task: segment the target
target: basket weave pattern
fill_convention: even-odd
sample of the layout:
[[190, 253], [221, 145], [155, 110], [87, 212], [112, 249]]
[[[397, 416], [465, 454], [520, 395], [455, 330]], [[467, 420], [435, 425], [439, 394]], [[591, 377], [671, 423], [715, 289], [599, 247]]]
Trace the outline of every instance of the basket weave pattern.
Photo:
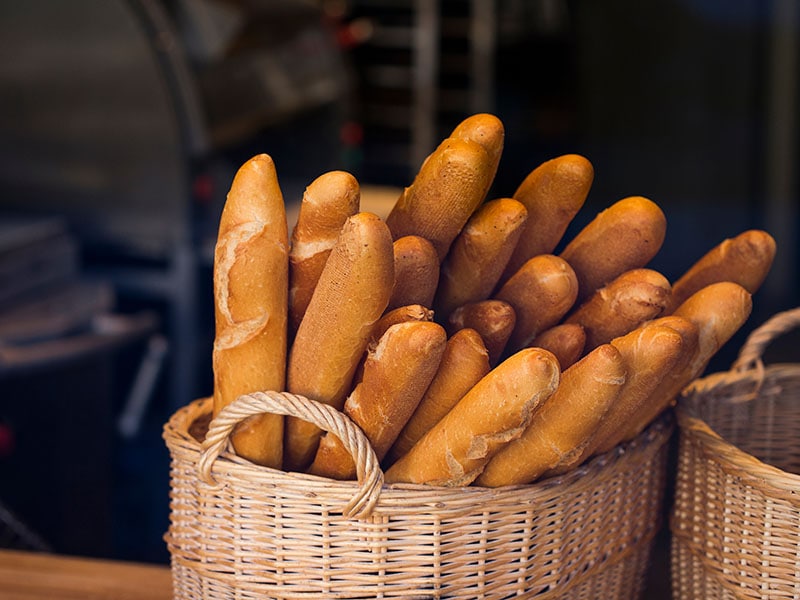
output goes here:
[[[175, 598], [496, 598], [519, 597], [556, 598], [637, 598], [643, 586], [653, 536], [659, 529], [665, 479], [667, 442], [673, 427], [669, 418], [661, 419], [635, 440], [565, 475], [532, 485], [503, 488], [446, 488], [416, 485], [383, 485], [380, 471], [357, 441], [347, 442], [359, 467], [359, 482], [344, 482], [255, 466], [231, 453], [228, 446], [214, 441], [231, 430], [224, 411], [213, 422], [203, 447], [188, 432], [193, 421], [210, 410], [209, 400], [198, 400], [174, 414], [163, 431], [171, 456], [171, 524], [165, 537], [171, 554]], [[277, 393], [246, 395], [230, 405], [249, 404], [243, 415], [257, 410], [297, 415], [297, 402], [312, 401]], [[347, 418], [338, 413], [329, 424], [317, 422], [332, 416], [300, 415], [324, 427], [339, 428]]]
[[680, 435], [675, 500], [671, 519], [673, 597], [682, 599], [745, 598], [750, 599], [800, 598], [800, 364], [780, 364], [764, 367], [759, 357], [768, 341], [800, 323], [800, 310], [779, 314], [752, 334], [730, 372], [714, 374], [696, 382], [679, 400], [677, 412]]

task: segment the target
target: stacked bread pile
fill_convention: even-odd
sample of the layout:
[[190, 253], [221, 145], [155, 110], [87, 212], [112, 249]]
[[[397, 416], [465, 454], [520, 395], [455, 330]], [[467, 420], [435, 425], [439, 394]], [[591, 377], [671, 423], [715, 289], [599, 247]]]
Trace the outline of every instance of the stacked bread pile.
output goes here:
[[[579, 155], [559, 156], [534, 168], [511, 197], [487, 198], [501, 159], [505, 133], [502, 121], [490, 114], [469, 116], [430, 154], [385, 219], [360, 209], [360, 185], [350, 173], [335, 171], [322, 174], [307, 187], [291, 236], [275, 166], [268, 155], [254, 156], [235, 175], [221, 219], [215, 261], [216, 337], [213, 352], [215, 414], [242, 394], [265, 390], [286, 391], [326, 403], [346, 413], [364, 432], [382, 463], [387, 482], [412, 482], [447, 486], [524, 484], [567, 470], [636, 436], [669, 406], [680, 390], [703, 372], [711, 358], [750, 317], [752, 296], [765, 279], [775, 254], [775, 240], [763, 230], [748, 230], [713, 247], [673, 282], [650, 266], [666, 235], [666, 215], [656, 203], [644, 197], [627, 197], [605, 208], [569, 241], [562, 238], [587, 198], [594, 177], [591, 162]], [[355, 463], [336, 437], [298, 418], [267, 414], [244, 421], [231, 439], [236, 453], [260, 465], [342, 479], [355, 478]]]

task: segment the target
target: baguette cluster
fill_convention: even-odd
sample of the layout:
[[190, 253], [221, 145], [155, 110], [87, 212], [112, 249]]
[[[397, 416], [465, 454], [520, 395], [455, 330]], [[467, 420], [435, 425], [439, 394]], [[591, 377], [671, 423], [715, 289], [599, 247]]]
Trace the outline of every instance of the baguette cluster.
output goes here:
[[[670, 405], [680, 390], [703, 373], [713, 355], [742, 327], [752, 311], [752, 296], [766, 278], [776, 251], [774, 238], [762, 230], [748, 230], [713, 247], [673, 282], [650, 266], [666, 236], [666, 215], [652, 199], [636, 196], [624, 198], [602, 210], [569, 240], [563, 237], [589, 195], [595, 171], [587, 158], [573, 154], [556, 157], [534, 168], [510, 197], [487, 198], [499, 167], [506, 132], [500, 119], [489, 113], [467, 117], [427, 158], [385, 218], [361, 210], [359, 181], [342, 170], [324, 173], [307, 186], [291, 236], [275, 166], [268, 154], [257, 155], [241, 166], [233, 180], [221, 218], [214, 265], [216, 336], [213, 350], [214, 414], [243, 394], [273, 389], [303, 395], [342, 410], [362, 429], [382, 463], [386, 481], [451, 486], [477, 485], [491, 487], [524, 484], [564, 472], [637, 436]], [[240, 424], [232, 437], [233, 449], [242, 457], [265, 466], [345, 480], [355, 478], [355, 463], [335, 436], [297, 418], [262, 414]]]

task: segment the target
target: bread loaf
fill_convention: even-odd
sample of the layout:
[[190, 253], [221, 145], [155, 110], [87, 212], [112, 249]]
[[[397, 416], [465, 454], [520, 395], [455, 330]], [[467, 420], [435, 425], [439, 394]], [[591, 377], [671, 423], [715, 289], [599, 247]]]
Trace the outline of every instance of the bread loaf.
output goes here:
[[586, 335], [585, 352], [589, 351], [596, 347], [631, 331], [646, 321], [656, 318], [662, 314], [668, 304], [671, 288], [668, 279], [659, 272], [648, 268], [640, 268], [626, 271], [598, 290], [568, 316], [564, 322], [580, 324], [584, 328]]
[[505, 129], [501, 120], [495, 115], [487, 113], [477, 113], [464, 118], [454, 129], [448, 137], [452, 138], [466, 140], [480, 144], [486, 150], [489, 160], [491, 177], [488, 183], [484, 196], [486, 195], [497, 171], [504, 147]]
[[574, 305], [578, 292], [578, 281], [571, 266], [562, 258], [552, 255], [539, 255], [528, 260], [500, 289], [494, 296], [494, 299], [506, 302], [513, 307], [516, 315], [516, 323], [512, 334], [508, 342], [509, 351], [513, 352], [528, 345], [541, 332], [557, 324]]
[[498, 198], [486, 202], [476, 210], [456, 238], [442, 265], [440, 279], [433, 306], [438, 315], [448, 315], [456, 308], [465, 304], [484, 300], [490, 297], [514, 249], [527, 217], [527, 211], [520, 202], [509, 198]]
[[[352, 384], [352, 379], [375, 325], [386, 309], [394, 282], [394, 260], [392, 238], [385, 223], [374, 214], [360, 212], [347, 220], [332, 250], [298, 330], [289, 354], [287, 378], [288, 392], [305, 396], [341, 409]], [[315, 425], [294, 417], [287, 417], [284, 464], [287, 470], [301, 471], [306, 469], [314, 457], [321, 432]]]
[[439, 262], [443, 261], [453, 241], [468, 219], [481, 203], [494, 178], [492, 159], [481, 145], [472, 141], [454, 138], [448, 138], [439, 145], [423, 164], [411, 185], [405, 189], [387, 217], [386, 222], [395, 240], [408, 235], [418, 235], [429, 240], [436, 249]]
[[665, 317], [644, 324], [633, 331], [610, 342], [620, 351], [626, 364], [629, 377], [618, 400], [611, 408], [596, 434], [588, 454], [601, 454], [609, 451], [623, 441], [623, 434], [644, 410], [645, 406], [659, 393], [659, 388], [668, 382], [675, 370], [683, 367], [697, 348], [697, 329], [691, 322], [680, 317]]
[[490, 367], [488, 353], [481, 337], [474, 329], [464, 328], [456, 332], [448, 339], [436, 374], [415, 410], [401, 431], [386, 457], [386, 464], [391, 465], [408, 452], [413, 445], [429, 430], [479, 381], [490, 371]]
[[[284, 203], [274, 164], [270, 156], [261, 154], [244, 163], [235, 175], [222, 212], [214, 257], [214, 272], [213, 276], [216, 330], [212, 354], [214, 388], [213, 415], [242, 394], [265, 390], [283, 391], [285, 383], [288, 325], [288, 232]], [[238, 426], [231, 437], [236, 453], [256, 463], [280, 469], [282, 463], [283, 417], [275, 414], [249, 418]]]
[[774, 238], [763, 230], [747, 230], [734, 237], [725, 240], [713, 248], [698, 260], [678, 279], [672, 284], [672, 296], [666, 310], [667, 315], [672, 312], [691, 295], [709, 284], [724, 281], [736, 282], [752, 294], [758, 290], [768, 274], [776, 254], [776, 244]]
[[626, 379], [625, 365], [617, 349], [607, 343], [597, 348], [563, 372], [557, 389], [536, 411], [531, 422], [520, 437], [509, 443], [495, 454], [475, 482], [478, 486], [493, 487], [531, 483], [545, 473], [574, 458], [582, 453], [610, 407], [617, 398]]
[[306, 188], [300, 206], [296, 223], [292, 231], [291, 246], [289, 253], [290, 275], [289, 300], [290, 332], [295, 333], [301, 321], [328, 256], [347, 218], [358, 212], [360, 203], [360, 187], [356, 179], [352, 174], [342, 171], [331, 171], [320, 175]]
[[[445, 330], [434, 322], [419, 321], [392, 325], [381, 338], [379, 342], [369, 353], [365, 362], [362, 380], [344, 402], [344, 412], [362, 429], [379, 460], [384, 457], [417, 406], [438, 369], [446, 341]], [[342, 480], [356, 479], [356, 464], [339, 439], [333, 434], [327, 433], [322, 436], [314, 461], [309, 469], [310, 473]]]
[[697, 329], [697, 348], [682, 367], [673, 369], [670, 374], [641, 410], [633, 418], [622, 439], [629, 440], [636, 436], [660, 414], [674, 402], [678, 394], [693, 380], [702, 375], [711, 359], [728, 340], [742, 327], [749, 317], [752, 309], [752, 298], [750, 293], [740, 285], [732, 282], [719, 282], [706, 286], [685, 300], [675, 311], [672, 316], [682, 318], [692, 323]]
[[440, 270], [440, 265], [436, 251], [432, 244], [425, 238], [409, 234], [394, 241], [395, 281], [387, 310], [409, 305], [421, 305], [432, 309], [439, 280]]
[[537, 407], [553, 393], [558, 385], [559, 371], [555, 357], [545, 350], [529, 348], [512, 355], [484, 377], [431, 429], [402, 457], [385, 472], [386, 483], [409, 482], [445, 486], [462, 486], [471, 483], [495, 453], [520, 435], [528, 424]]
[[516, 320], [514, 308], [504, 301], [490, 299], [464, 305], [452, 312], [447, 321], [447, 330], [449, 335], [453, 335], [459, 330], [465, 328], [475, 329], [481, 337], [488, 352], [489, 363], [492, 367], [496, 366], [503, 355], [508, 340], [514, 329]]
[[575, 323], [560, 323], [543, 331], [534, 338], [529, 346], [543, 348], [554, 354], [558, 360], [562, 371], [568, 368], [583, 356], [586, 339], [586, 335], [582, 325]]
[[571, 239], [559, 256], [568, 262], [574, 270], [579, 283], [578, 304], [580, 304], [595, 292], [626, 271], [647, 266], [661, 248], [666, 234], [666, 218], [660, 206], [646, 198], [635, 196], [619, 200], [601, 212]]
[[582, 156], [574, 154], [567, 154], [547, 161], [533, 169], [522, 182], [512, 196], [527, 208], [528, 218], [514, 252], [509, 260], [501, 281], [505, 282], [529, 259], [542, 254], [552, 254], [561, 240], [567, 228], [584, 204], [595, 176], [592, 164]]

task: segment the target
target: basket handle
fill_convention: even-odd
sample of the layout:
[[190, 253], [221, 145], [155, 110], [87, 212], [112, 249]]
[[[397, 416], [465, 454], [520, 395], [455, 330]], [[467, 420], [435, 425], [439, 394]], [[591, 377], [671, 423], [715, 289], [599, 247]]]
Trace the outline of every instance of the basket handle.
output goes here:
[[230, 435], [237, 424], [249, 417], [266, 413], [297, 417], [313, 424], [337, 436], [354, 459], [359, 487], [342, 512], [346, 518], [366, 518], [371, 514], [378, 500], [383, 483], [383, 474], [376, 454], [362, 430], [345, 414], [326, 404], [302, 396], [283, 392], [267, 391], [242, 395], [221, 410], [211, 423], [202, 446], [202, 453], [199, 460], [199, 473], [201, 480], [211, 485], [216, 485], [212, 472], [213, 463], [228, 445]]
[[800, 307], [778, 313], [769, 319], [750, 334], [740, 350], [738, 357], [732, 366], [732, 370], [741, 372], [753, 369], [763, 370], [762, 356], [767, 346], [775, 339], [787, 332], [800, 326]]

